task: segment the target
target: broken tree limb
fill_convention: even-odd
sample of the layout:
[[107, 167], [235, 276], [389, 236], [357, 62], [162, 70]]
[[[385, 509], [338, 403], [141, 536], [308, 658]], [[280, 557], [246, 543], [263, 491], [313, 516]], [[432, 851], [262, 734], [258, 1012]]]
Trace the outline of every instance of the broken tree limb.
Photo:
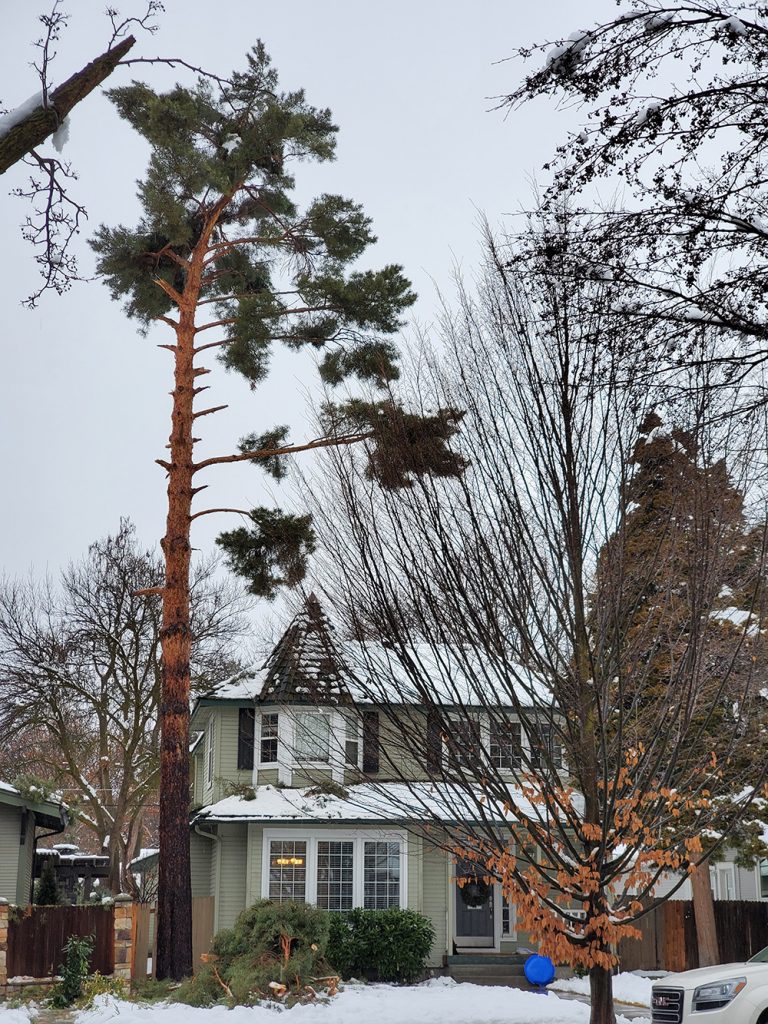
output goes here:
[[115, 69], [122, 58], [135, 43], [135, 37], [129, 36], [113, 48], [105, 52], [72, 76], [49, 94], [47, 107], [40, 105], [0, 137], [0, 175], [30, 153], [56, 131], [73, 108], [105, 80]]

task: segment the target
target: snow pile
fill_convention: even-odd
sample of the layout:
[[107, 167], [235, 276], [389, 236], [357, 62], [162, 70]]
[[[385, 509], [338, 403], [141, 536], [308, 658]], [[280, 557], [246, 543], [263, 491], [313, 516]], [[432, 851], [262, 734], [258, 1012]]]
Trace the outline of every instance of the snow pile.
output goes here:
[[[427, 817], [439, 820], [477, 820], [481, 806], [485, 820], [492, 818], [500, 822], [513, 818], [515, 811], [544, 822], [546, 813], [540, 805], [535, 805], [517, 788], [510, 786], [506, 807], [498, 800], [491, 800], [479, 790], [473, 793], [457, 783], [364, 783], [347, 787], [344, 796], [328, 793], [318, 793], [314, 786], [303, 789], [277, 787], [267, 784], [254, 787], [254, 798], [230, 796], [200, 811], [194, 820], [232, 821], [241, 820], [261, 821], [324, 820], [391, 822]], [[575, 813], [582, 813], [583, 801], [576, 794], [572, 797]]]
[[[298, 1005], [283, 1013], [263, 1006], [226, 1008], [222, 1006], [200, 1009], [178, 1004], [142, 1005], [100, 997], [92, 1009], [77, 1014], [74, 1024], [105, 1024], [117, 1021], [121, 1024], [272, 1024], [286, 1018], [293, 1024], [397, 1024], [510, 1024], [587, 1024], [590, 1010], [586, 1003], [558, 998], [554, 993], [541, 994], [504, 987], [483, 987], [470, 984], [457, 984], [438, 979], [418, 986], [400, 987], [384, 985], [349, 986], [328, 1004]], [[28, 1024], [25, 1020], [6, 1020], [0, 1010], [0, 1024]], [[626, 1024], [626, 1017], [618, 1016], [618, 1024]]]
[[61, 153], [69, 139], [70, 131], [70, 119], [68, 115], [61, 123], [57, 130], [53, 135], [51, 139], [53, 145], [56, 151]]
[[9, 133], [13, 128], [24, 120], [39, 107], [43, 106], [43, 96], [42, 91], [38, 91], [19, 106], [0, 117], [0, 138]]
[[30, 1024], [30, 1020], [34, 1020], [38, 1013], [38, 1008], [34, 1006], [29, 1006], [21, 1008], [8, 1008], [0, 1002], [0, 1024]]
[[[650, 1006], [652, 980], [633, 973], [621, 973], [613, 977], [613, 995], [614, 1001], [645, 1006]], [[562, 979], [554, 981], [550, 988], [558, 991], [588, 995], [590, 990], [590, 983], [587, 977], [581, 978], [576, 977], [568, 979]]]

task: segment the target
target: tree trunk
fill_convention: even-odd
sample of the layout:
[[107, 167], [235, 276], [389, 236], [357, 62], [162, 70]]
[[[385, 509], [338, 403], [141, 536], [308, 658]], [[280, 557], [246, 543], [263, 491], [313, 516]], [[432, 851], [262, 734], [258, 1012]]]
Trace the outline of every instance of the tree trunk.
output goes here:
[[589, 971], [591, 1007], [590, 1024], [615, 1024], [615, 1015], [612, 991], [612, 972], [602, 967], [592, 966]]
[[129, 36], [98, 57], [51, 92], [48, 97], [48, 107], [39, 106], [0, 138], [0, 175], [6, 171], [54, 133], [73, 108], [108, 77], [135, 42], [135, 37]]
[[[189, 813], [190, 666], [191, 644], [189, 584], [192, 483], [194, 371], [194, 301], [180, 306], [179, 324], [176, 331], [175, 370], [168, 478], [168, 508], [166, 534], [162, 542], [165, 559], [165, 577], [161, 639], [163, 660], [162, 696], [160, 710], [161, 736], [160, 776], [157, 977], [179, 980], [192, 973], [192, 942]], [[194, 254], [188, 274], [193, 276]]]
[[715, 917], [714, 904], [708, 860], [696, 867], [691, 876], [691, 884], [700, 967], [710, 966], [720, 963]]

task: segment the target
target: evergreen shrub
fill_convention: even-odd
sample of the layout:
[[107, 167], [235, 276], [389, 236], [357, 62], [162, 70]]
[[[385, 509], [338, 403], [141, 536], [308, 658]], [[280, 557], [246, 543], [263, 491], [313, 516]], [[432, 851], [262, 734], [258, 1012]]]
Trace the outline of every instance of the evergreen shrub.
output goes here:
[[[286, 901], [279, 904], [266, 900], [255, 904], [241, 913], [232, 929], [222, 931], [214, 939], [208, 960], [194, 977], [184, 982], [175, 995], [176, 1000], [195, 1006], [208, 1006], [221, 1002], [231, 1005], [252, 1005], [260, 1001], [281, 998], [288, 1005], [314, 997], [323, 984], [317, 981], [337, 974], [325, 959], [331, 915], [326, 911], [311, 905]], [[285, 993], [270, 987], [270, 982], [286, 986]]]
[[412, 983], [425, 976], [427, 959], [435, 937], [432, 922], [423, 915], [411, 910], [391, 908], [384, 910], [355, 909], [344, 913], [330, 915], [330, 937], [326, 956], [344, 978], [358, 977], [381, 982]]
[[62, 901], [61, 892], [53, 862], [53, 858], [46, 856], [40, 878], [35, 884], [33, 898], [34, 904], [50, 906], [60, 905]]

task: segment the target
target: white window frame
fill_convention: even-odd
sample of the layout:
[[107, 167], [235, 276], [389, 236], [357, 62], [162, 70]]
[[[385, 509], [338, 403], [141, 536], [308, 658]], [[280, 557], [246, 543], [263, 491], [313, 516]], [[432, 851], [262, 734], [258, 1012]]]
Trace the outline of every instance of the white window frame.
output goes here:
[[262, 875], [261, 893], [263, 899], [269, 899], [269, 878], [271, 846], [272, 841], [296, 840], [307, 842], [307, 862], [305, 896], [305, 903], [317, 905], [317, 845], [319, 841], [353, 841], [353, 908], [364, 908], [364, 842], [369, 841], [397, 841], [400, 845], [400, 909], [408, 909], [408, 892], [407, 857], [408, 853], [407, 834], [402, 830], [350, 830], [293, 828], [289, 829], [267, 829], [263, 830]]
[[[768, 858], [764, 858], [758, 861], [755, 867], [756, 879], [756, 889], [757, 899], [763, 901], [768, 901], [768, 894], [764, 895], [762, 894], [761, 875], [761, 871], [760, 866], [762, 862], [768, 864]], [[766, 872], [766, 876], [768, 879], [768, 869]]]
[[[295, 708], [291, 717], [293, 742], [291, 750], [291, 756], [295, 766], [304, 767], [332, 768], [334, 763], [333, 741], [334, 737], [334, 717], [331, 709], [308, 709], [303, 708]], [[303, 718], [316, 717], [323, 717], [327, 719], [328, 725], [328, 753], [326, 759], [301, 758], [297, 757], [299, 728], [299, 715]]]
[[[254, 766], [267, 769], [277, 768], [281, 760], [281, 716], [279, 708], [270, 708], [260, 709], [258, 721], [258, 731], [254, 729]], [[275, 715], [277, 718], [277, 755], [275, 760], [267, 761], [262, 761], [261, 757], [262, 751], [262, 725], [264, 717], [268, 715]]]

